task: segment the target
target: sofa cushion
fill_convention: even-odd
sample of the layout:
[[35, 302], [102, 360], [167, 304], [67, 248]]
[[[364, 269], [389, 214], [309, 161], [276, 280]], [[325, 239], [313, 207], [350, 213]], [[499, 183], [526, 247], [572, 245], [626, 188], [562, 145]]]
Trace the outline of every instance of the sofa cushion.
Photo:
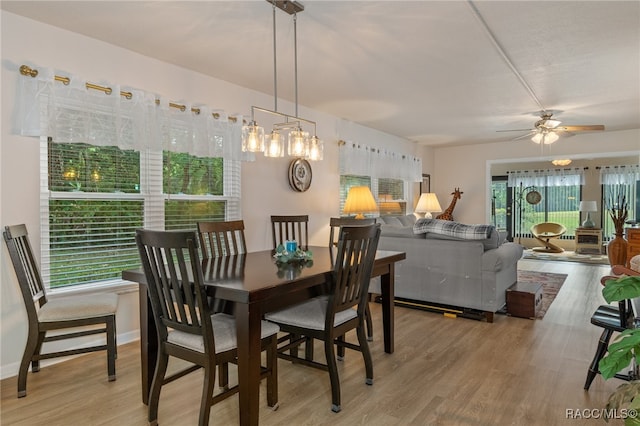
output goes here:
[[397, 216], [389, 215], [384, 215], [386, 216], [381, 216], [381, 218], [385, 224], [394, 226], [398, 226], [399, 227], [404, 225], [402, 223]]
[[415, 234], [413, 231], [413, 226], [398, 226], [385, 224], [381, 224], [381, 237], [392, 237], [415, 238], [424, 239], [426, 234]]
[[415, 223], [417, 219], [415, 215], [411, 214], [407, 215], [397, 217], [400, 222], [401, 222], [403, 226], [413, 226]]

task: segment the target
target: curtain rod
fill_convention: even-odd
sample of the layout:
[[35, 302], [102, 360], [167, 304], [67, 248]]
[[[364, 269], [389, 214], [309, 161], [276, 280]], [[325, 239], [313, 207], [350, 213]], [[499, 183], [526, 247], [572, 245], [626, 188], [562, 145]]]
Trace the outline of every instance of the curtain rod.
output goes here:
[[[85, 85], [87, 89], [92, 89], [101, 91], [108, 95], [112, 94], [112, 88], [94, 84], [87, 82]], [[26, 65], [22, 65], [20, 68], [20, 73], [25, 76], [29, 76], [35, 78], [38, 74], [38, 70], [32, 68]], [[66, 85], [70, 85], [70, 77], [55, 75], [54, 79]], [[183, 112], [186, 110], [186, 105], [169, 102], [169, 106], [178, 109]], [[132, 99], [132, 92], [122, 91], [119, 94], [127, 99]], [[200, 114], [200, 108], [191, 108], [191, 111], [196, 114]], [[215, 112], [211, 115], [216, 119], [220, 119], [220, 114]], [[237, 122], [237, 117], [228, 117], [228, 120], [232, 122]], [[160, 105], [160, 99], [155, 100], [156, 105]]]

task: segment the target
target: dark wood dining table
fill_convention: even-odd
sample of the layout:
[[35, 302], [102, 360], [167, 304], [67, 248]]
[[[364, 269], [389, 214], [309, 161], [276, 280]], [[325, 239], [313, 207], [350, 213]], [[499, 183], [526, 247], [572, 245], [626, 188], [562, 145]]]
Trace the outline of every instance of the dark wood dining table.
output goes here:
[[[261, 357], [261, 321], [265, 313], [300, 302], [320, 293], [329, 280], [333, 267], [334, 252], [328, 247], [315, 246], [307, 248], [312, 252], [312, 260], [303, 263], [283, 264], [276, 263], [271, 249], [244, 254], [203, 260], [203, 271], [208, 293], [218, 301], [232, 301], [237, 329], [239, 400], [239, 416], [241, 425], [258, 425], [259, 415], [260, 365]], [[148, 296], [144, 271], [140, 268], [122, 271], [122, 279], [139, 283], [141, 364], [142, 376], [142, 399], [144, 404], [148, 404], [148, 397], [155, 368], [158, 345], [157, 332]], [[386, 353], [394, 353], [394, 275], [395, 263], [406, 258], [406, 254], [402, 252], [378, 250], [371, 277], [381, 276], [381, 296], [383, 325], [384, 349]]]

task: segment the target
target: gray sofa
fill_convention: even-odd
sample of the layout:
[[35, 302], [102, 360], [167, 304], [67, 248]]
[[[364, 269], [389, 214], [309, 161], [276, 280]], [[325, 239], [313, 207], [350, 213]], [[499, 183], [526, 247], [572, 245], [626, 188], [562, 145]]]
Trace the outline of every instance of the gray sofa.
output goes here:
[[[473, 235], [455, 236], [438, 231], [442, 226], [451, 227], [456, 222], [416, 220], [414, 215], [407, 216], [384, 216], [378, 219], [381, 224], [382, 231], [379, 243], [380, 250], [406, 251], [406, 260], [398, 263], [395, 270], [395, 295], [401, 305], [405, 301], [407, 305], [415, 306], [414, 302], [433, 308], [434, 304], [446, 306], [436, 306], [437, 310], [454, 315], [479, 317], [493, 322], [493, 314], [504, 307], [506, 295], [505, 290], [517, 281], [517, 263], [523, 253], [523, 246], [507, 241], [491, 226], [483, 225], [482, 232], [486, 231], [486, 235]], [[479, 230], [480, 226], [458, 224], [455, 226], [471, 230]], [[377, 293], [379, 283], [372, 280], [370, 292]], [[425, 224], [427, 228], [437, 228], [424, 233]]]

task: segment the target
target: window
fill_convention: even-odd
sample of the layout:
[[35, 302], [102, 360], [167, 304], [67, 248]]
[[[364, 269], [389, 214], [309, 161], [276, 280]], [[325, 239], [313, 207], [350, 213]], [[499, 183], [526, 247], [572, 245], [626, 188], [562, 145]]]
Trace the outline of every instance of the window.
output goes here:
[[389, 214], [400, 215], [406, 214], [407, 202], [411, 202], [409, 187], [410, 182], [422, 182], [422, 164], [421, 159], [407, 155], [370, 147], [357, 143], [341, 141], [340, 146], [340, 211], [342, 212], [349, 190], [353, 186], [368, 186], [378, 203], [380, 216]]
[[176, 104], [137, 89], [121, 89], [118, 85], [96, 86], [71, 75], [63, 85], [51, 69], [44, 69], [35, 77], [22, 78], [19, 85], [17, 116], [21, 135], [40, 137], [40, 177], [41, 270], [45, 285], [53, 290], [74, 285], [94, 286], [119, 282], [122, 270], [139, 265], [134, 236], [137, 228], [162, 229], [194, 229], [198, 220], [229, 220], [241, 217], [240, 206], [241, 117], [229, 117], [222, 111], [212, 112], [207, 106], [195, 107]]
[[[197, 220], [225, 220], [228, 205], [235, 205], [224, 194], [224, 160], [220, 158], [203, 158], [184, 153], [164, 152], [160, 163], [158, 155], [141, 156], [140, 152], [107, 146], [96, 146], [80, 143], [54, 143], [50, 138], [47, 144], [48, 184], [47, 193], [48, 223], [42, 225], [48, 229], [48, 263], [43, 265], [43, 276], [51, 289], [118, 279], [122, 270], [138, 265], [139, 261], [134, 239], [136, 229], [148, 226], [169, 229], [195, 229]], [[147, 188], [141, 186], [141, 157], [145, 159]], [[159, 197], [163, 197], [163, 221], [157, 221], [160, 211], [153, 205]], [[152, 189], [161, 185], [164, 191], [153, 196]], [[155, 176], [162, 176], [162, 182], [156, 182]], [[145, 225], [145, 210], [148, 221]]]
[[[584, 172], [580, 169], [566, 169], [564, 170], [541, 170], [518, 172], [509, 172], [508, 179], [508, 184], [512, 192], [512, 213], [514, 233], [515, 238], [523, 237], [528, 238], [533, 237], [529, 229], [535, 224], [546, 222], [555, 222], [566, 226], [567, 232], [560, 238], [567, 239], [575, 238], [575, 230], [580, 224], [579, 202], [581, 198], [581, 186], [584, 182]], [[533, 204], [527, 201], [527, 194], [535, 190], [541, 194], [540, 202]]]
[[406, 201], [404, 197], [405, 191], [405, 182], [398, 179], [376, 179], [366, 176], [341, 175], [340, 180], [340, 211], [342, 211], [350, 188], [354, 186], [368, 186], [377, 200], [379, 209], [379, 215], [402, 215], [406, 214]]

